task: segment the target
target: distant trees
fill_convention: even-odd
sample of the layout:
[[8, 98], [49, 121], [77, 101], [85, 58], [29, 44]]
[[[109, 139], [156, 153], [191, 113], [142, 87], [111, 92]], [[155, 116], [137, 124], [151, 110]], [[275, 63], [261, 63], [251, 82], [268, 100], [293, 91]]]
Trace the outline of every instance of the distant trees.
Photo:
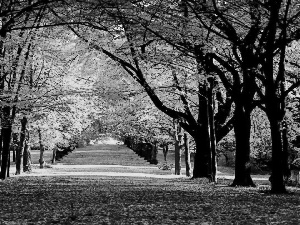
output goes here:
[[[64, 5], [59, 1], [9, 1], [1, 4], [0, 15], [1, 22], [0, 31], [1, 36], [0, 45], [0, 84], [1, 108], [2, 112], [1, 121], [1, 132], [0, 151], [2, 160], [0, 178], [5, 179], [8, 174], [10, 149], [9, 149], [12, 131], [12, 127], [20, 127], [20, 124], [16, 121], [25, 115], [29, 123], [37, 122], [32, 119], [37, 115], [37, 111], [46, 113], [57, 112], [70, 102], [60, 97], [71, 91], [62, 89], [65, 83], [63, 77], [69, 69], [72, 62], [72, 57], [76, 57], [73, 51], [67, 48], [71, 45], [65, 44], [69, 40], [66, 33], [61, 29], [51, 27], [58, 25], [55, 20], [55, 16], [51, 12], [51, 8]], [[25, 138], [19, 140], [15, 134], [15, 142], [19, 145], [16, 157], [17, 169], [17, 174], [21, 173], [21, 162], [23, 151], [28, 149], [33, 140], [29, 140], [33, 131], [27, 129], [26, 134], [21, 133], [19, 137], [25, 134]], [[29, 169], [24, 167], [25, 170]]]

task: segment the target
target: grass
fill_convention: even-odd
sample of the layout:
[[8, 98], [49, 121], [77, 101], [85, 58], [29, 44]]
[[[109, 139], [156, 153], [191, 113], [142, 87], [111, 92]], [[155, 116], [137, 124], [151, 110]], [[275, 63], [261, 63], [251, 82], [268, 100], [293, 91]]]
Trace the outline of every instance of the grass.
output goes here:
[[[114, 146], [102, 145], [79, 149], [66, 157], [55, 166], [43, 170], [38, 168], [34, 170], [35, 176], [15, 176], [0, 182], [0, 224], [149, 224], [266, 224], [300, 224], [300, 190], [296, 188], [289, 188], [289, 194], [281, 195], [271, 195], [266, 192], [268, 185], [261, 185], [256, 188], [233, 188], [226, 185], [230, 180], [224, 178], [220, 184], [208, 184], [202, 179], [196, 179], [192, 180], [186, 177], [172, 178], [169, 171], [161, 171], [155, 165], [151, 165], [136, 155], [130, 150], [121, 146]], [[95, 173], [114, 173], [120, 176], [90, 175]], [[156, 178], [162, 172], [167, 172], [164, 178]], [[151, 177], [143, 177], [144, 173], [154, 175]], [[228, 174], [233, 171], [224, 169], [224, 174]], [[126, 176], [131, 173], [135, 176]], [[108, 163], [112, 166], [104, 165]], [[82, 171], [82, 175], [77, 174]]]

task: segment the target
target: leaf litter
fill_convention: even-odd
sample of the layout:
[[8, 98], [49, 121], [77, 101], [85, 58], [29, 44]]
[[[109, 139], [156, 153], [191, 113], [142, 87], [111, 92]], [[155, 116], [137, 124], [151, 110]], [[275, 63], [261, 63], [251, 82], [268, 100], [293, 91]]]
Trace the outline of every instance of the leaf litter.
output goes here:
[[296, 188], [292, 194], [278, 195], [268, 195], [255, 188], [230, 188], [222, 186], [207, 184], [200, 184], [193, 180], [187, 179], [183, 182], [179, 179], [166, 180], [150, 178], [138, 179], [118, 179], [106, 177], [101, 177], [90, 179], [86, 177], [25, 177], [11, 178], [0, 182], [0, 203], [1, 211], [0, 224], [185, 224], [300, 224], [299, 206], [300, 202], [300, 191]]
[[[0, 224], [113, 224], [121, 225], [126, 224], [165, 224], [200, 224], [204, 225], [221, 224], [300, 224], [300, 188], [289, 188], [290, 194], [280, 195], [271, 195], [259, 188], [228, 187], [229, 180], [222, 180], [221, 184], [216, 185], [207, 183], [204, 179], [191, 179], [183, 177], [173, 178], [169, 172], [163, 173], [154, 166], [152, 170], [143, 160], [137, 159], [132, 151], [119, 146], [109, 146], [110, 151], [105, 152], [96, 157], [94, 154], [97, 149], [103, 149], [103, 145], [81, 149], [81, 154], [94, 156], [93, 162], [101, 166], [88, 167], [78, 165], [88, 165], [90, 157], [77, 158], [76, 154], [70, 154], [61, 161], [70, 165], [65, 167], [62, 165], [44, 170], [37, 169], [32, 175], [20, 176], [14, 176], [0, 182]], [[99, 172], [104, 171], [124, 172], [120, 166], [104, 166], [106, 158], [111, 158], [112, 153], [119, 156], [114, 158], [114, 164], [121, 165], [118, 159], [122, 159], [126, 166], [125, 173], [130, 172], [134, 173], [139, 172], [148, 173], [159, 172], [160, 178], [153, 176], [144, 177], [140, 176], [114, 176], [92, 175], [87, 173], [95, 171]], [[76, 175], [76, 171], [86, 172], [86, 175]], [[72, 164], [77, 165], [78, 169], [70, 169]], [[167, 178], [161, 178], [163, 174]]]

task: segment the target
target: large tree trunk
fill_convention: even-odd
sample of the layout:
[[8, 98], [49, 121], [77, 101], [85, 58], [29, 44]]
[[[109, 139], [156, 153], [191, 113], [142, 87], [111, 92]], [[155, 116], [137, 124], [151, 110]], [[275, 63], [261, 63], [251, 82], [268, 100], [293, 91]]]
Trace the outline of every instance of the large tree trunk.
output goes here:
[[21, 167], [23, 155], [24, 147], [25, 146], [26, 132], [27, 118], [25, 117], [24, 116], [21, 120], [21, 125], [20, 140], [19, 145], [17, 149], [16, 156], [16, 175], [22, 174], [21, 173]]
[[44, 147], [42, 143], [42, 136], [41, 131], [42, 130], [38, 129], [39, 138], [40, 150], [40, 159], [39, 157], [40, 168], [44, 168], [45, 163], [44, 158]]
[[196, 152], [194, 158], [193, 178], [198, 178], [205, 177], [209, 179], [209, 181], [213, 181], [212, 172], [212, 162], [211, 141], [209, 124], [209, 120], [208, 103], [207, 98], [204, 97], [207, 96], [207, 89], [206, 84], [199, 84], [199, 92], [200, 92], [198, 97], [199, 101], [198, 116], [198, 124], [195, 130], [193, 137], [195, 141], [196, 145]]
[[235, 115], [234, 129], [236, 140], [236, 148], [235, 171], [235, 178], [231, 186], [255, 186], [251, 177], [250, 151], [250, 142], [251, 122], [250, 113], [245, 112], [242, 105], [236, 104]]
[[2, 128], [1, 133], [3, 146], [2, 151], [2, 160], [0, 178], [2, 179], [6, 179], [8, 175], [9, 169], [9, 160], [11, 136], [12, 130], [12, 126], [10, 116], [10, 107], [8, 106], [4, 106], [2, 111], [3, 115], [1, 125]]
[[184, 141], [185, 153], [185, 157], [186, 171], [186, 175], [187, 177], [191, 177], [191, 168], [190, 155], [189, 140], [187, 133], [185, 131], [184, 136]]
[[206, 147], [201, 139], [201, 136], [199, 135], [200, 138], [195, 138], [196, 150], [194, 158], [193, 178], [208, 178], [211, 182], [212, 180], [212, 176], [211, 159], [211, 155], [210, 151], [207, 150], [207, 145]]
[[281, 121], [277, 120], [276, 116], [269, 116], [270, 126], [271, 130], [272, 150], [272, 173], [270, 178], [271, 186], [271, 192], [276, 193], [285, 193], [286, 191], [285, 185], [284, 182], [284, 157], [282, 149], [282, 140], [280, 128], [281, 128]]

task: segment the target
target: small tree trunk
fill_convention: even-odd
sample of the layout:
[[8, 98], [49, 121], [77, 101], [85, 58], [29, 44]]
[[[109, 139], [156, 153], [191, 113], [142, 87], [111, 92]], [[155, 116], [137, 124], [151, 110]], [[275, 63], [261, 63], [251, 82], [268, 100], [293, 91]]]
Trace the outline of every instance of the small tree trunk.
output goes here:
[[283, 121], [282, 124], [282, 139], [283, 151], [283, 155], [282, 160], [283, 158], [283, 165], [285, 181], [287, 181], [291, 174], [289, 163], [289, 155], [288, 144], [287, 129], [287, 125], [285, 121]]
[[11, 140], [12, 126], [10, 116], [10, 107], [8, 106], [4, 106], [2, 111], [3, 115], [1, 123], [2, 128], [1, 131], [2, 141], [3, 145], [2, 152], [2, 160], [0, 178], [2, 179], [6, 179], [8, 175], [9, 170], [9, 166], [10, 156], [9, 158], [10, 152], [10, 144]]
[[234, 129], [236, 140], [236, 148], [235, 171], [235, 178], [231, 186], [255, 186], [255, 185], [251, 177], [250, 151], [250, 142], [251, 122], [250, 113], [245, 112], [242, 105], [236, 104], [235, 115]]
[[191, 168], [190, 155], [189, 140], [187, 133], [184, 133], [184, 141], [185, 153], [185, 157], [186, 171], [186, 175], [187, 177], [191, 177], [192, 173], [191, 175]]
[[227, 154], [223, 154], [225, 158], [225, 162], [226, 166], [229, 166], [229, 156], [228, 158]]
[[8, 154], [7, 168], [7, 177], [10, 177], [10, 150]]
[[13, 133], [12, 136], [12, 141], [13, 157], [13, 162], [16, 162], [16, 153], [18, 146], [18, 141], [19, 143], [18, 137], [18, 133]]
[[24, 146], [23, 162], [23, 172], [30, 172], [32, 171], [31, 166], [31, 158], [30, 145], [28, 140], [26, 140], [25, 147]]
[[167, 156], [169, 148], [168, 149], [168, 144], [163, 144], [163, 149], [164, 161], [167, 161]]
[[177, 121], [174, 120], [174, 136], [175, 144], [174, 142], [175, 150], [175, 175], [181, 175], [181, 143], [180, 136], [179, 134], [181, 130], [180, 126], [179, 126]]
[[214, 97], [213, 93], [214, 83], [214, 79], [210, 78], [210, 84], [208, 92], [208, 108], [209, 120], [210, 138], [211, 149], [212, 165], [212, 182], [216, 182], [217, 178], [216, 179], [217, 169], [217, 163], [216, 144], [215, 123], [214, 114]]
[[44, 147], [42, 143], [42, 136], [41, 131], [42, 130], [38, 129], [39, 138], [40, 150], [40, 159], [39, 157], [40, 168], [44, 168], [45, 163], [44, 158]]
[[20, 140], [19, 145], [17, 149], [16, 156], [16, 175], [19, 175], [21, 172], [21, 167], [23, 155], [24, 148], [25, 144], [26, 132], [27, 118], [25, 117], [24, 116], [21, 120], [21, 125]]
[[2, 132], [0, 132], [1, 133], [0, 138], [0, 168], [2, 164], [2, 154], [3, 150], [2, 152], [3, 148], [2, 137]]
[[16, 147], [15, 144], [12, 148], [13, 154], [13, 162], [17, 161], [16, 160]]
[[56, 160], [56, 155], [57, 149], [56, 145], [53, 149], [52, 162], [52, 164], [54, 164]]
[[151, 158], [150, 163], [153, 164], [157, 165], [156, 164], [158, 163], [157, 158], [157, 150], [158, 152], [157, 147], [157, 142], [156, 142], [152, 145]]

